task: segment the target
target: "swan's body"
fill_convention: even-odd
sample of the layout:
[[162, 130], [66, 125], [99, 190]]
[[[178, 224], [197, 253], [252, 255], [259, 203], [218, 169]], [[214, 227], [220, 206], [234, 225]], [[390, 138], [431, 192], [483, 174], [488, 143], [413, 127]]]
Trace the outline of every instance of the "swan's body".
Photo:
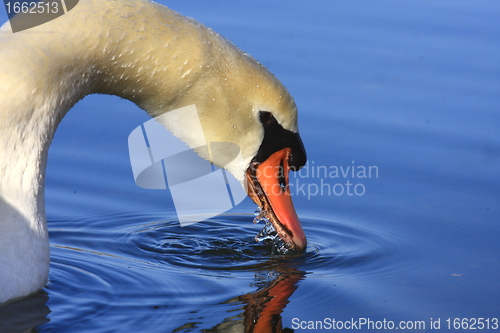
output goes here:
[[[206, 27], [159, 5], [143, 0], [81, 0], [76, 7], [64, 15], [50, 22], [22, 32], [12, 33], [8, 23], [0, 31], [0, 303], [30, 294], [41, 288], [47, 281], [49, 266], [49, 245], [44, 206], [44, 182], [48, 148], [59, 122], [74, 104], [88, 94], [97, 93], [118, 95], [134, 102], [154, 117], [169, 111], [191, 104], [196, 105], [205, 133], [194, 133], [181, 121], [164, 125], [188, 145], [200, 135], [205, 135], [207, 142], [233, 142], [241, 148], [242, 160], [226, 168], [245, 185], [247, 169], [257, 156], [269, 157], [270, 153], [262, 153], [263, 142], [269, 139], [259, 111], [270, 111], [276, 121], [267, 123], [288, 133], [298, 132], [295, 103], [286, 90], [274, 76], [252, 58]], [[292, 225], [290, 243], [298, 244], [298, 249], [305, 247], [305, 237], [299, 239]], [[298, 146], [293, 135], [287, 134], [293, 142], [286, 156], [288, 162]], [[305, 160], [305, 156], [291, 165], [300, 167]], [[254, 200], [258, 201], [259, 193], [249, 190]], [[287, 147], [286, 139], [279, 148]], [[202, 156], [217, 164], [210, 156]]]

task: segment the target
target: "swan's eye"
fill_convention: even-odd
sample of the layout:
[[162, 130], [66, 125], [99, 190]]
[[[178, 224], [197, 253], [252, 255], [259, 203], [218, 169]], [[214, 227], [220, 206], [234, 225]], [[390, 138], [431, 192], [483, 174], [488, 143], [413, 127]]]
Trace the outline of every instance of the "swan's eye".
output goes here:
[[262, 124], [266, 125], [270, 123], [273, 118], [273, 116], [271, 112], [265, 111], [260, 111], [259, 113], [259, 117]]

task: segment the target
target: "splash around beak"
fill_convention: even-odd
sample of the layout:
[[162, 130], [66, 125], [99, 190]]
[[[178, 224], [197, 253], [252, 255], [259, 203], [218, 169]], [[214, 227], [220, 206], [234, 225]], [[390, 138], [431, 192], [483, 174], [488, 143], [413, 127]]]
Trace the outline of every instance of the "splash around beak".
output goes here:
[[263, 163], [253, 162], [248, 169], [246, 173], [247, 177], [247, 190], [248, 194], [252, 199], [263, 211], [267, 212], [267, 217], [276, 230], [278, 235], [285, 244], [288, 249], [292, 249], [296, 251], [300, 251], [304, 250], [307, 244], [306, 237], [293, 205], [291, 198], [289, 185], [289, 174], [290, 168], [288, 163], [291, 152], [291, 148], [284, 148], [269, 156]]

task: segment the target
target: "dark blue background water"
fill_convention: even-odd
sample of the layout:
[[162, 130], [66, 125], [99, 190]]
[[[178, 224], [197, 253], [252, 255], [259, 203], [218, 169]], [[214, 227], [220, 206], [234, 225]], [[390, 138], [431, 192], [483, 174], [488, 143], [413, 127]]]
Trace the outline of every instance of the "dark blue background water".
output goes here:
[[[343, 321], [360, 319], [425, 322], [425, 331], [430, 331], [430, 321], [440, 319], [443, 331], [449, 318], [500, 318], [500, 3], [496, 1], [275, 1], [229, 2], [162, 1], [170, 7], [213, 28], [258, 59], [282, 80], [295, 98], [300, 110], [300, 129], [309, 157], [308, 169], [291, 180], [299, 185], [293, 199], [311, 245], [303, 256], [273, 256], [267, 248], [252, 241], [262, 226], [251, 224], [255, 205], [248, 199], [225, 216], [182, 229], [175, 220], [173, 204], [167, 191], [141, 189], [135, 185], [130, 166], [127, 143], [129, 132], [150, 118], [132, 103], [109, 96], [91, 96], [76, 105], [59, 127], [48, 157], [46, 201], [52, 248], [50, 282], [40, 295], [16, 307], [0, 309], [0, 319], [20, 331], [32, 325], [42, 332], [198, 332], [204, 330], [241, 332], [249, 297], [290, 280], [295, 289], [281, 315], [282, 327], [297, 330], [297, 322], [332, 318]], [[366, 166], [378, 171], [365, 179], [351, 174], [334, 178], [311, 174], [318, 165], [329, 169]]]

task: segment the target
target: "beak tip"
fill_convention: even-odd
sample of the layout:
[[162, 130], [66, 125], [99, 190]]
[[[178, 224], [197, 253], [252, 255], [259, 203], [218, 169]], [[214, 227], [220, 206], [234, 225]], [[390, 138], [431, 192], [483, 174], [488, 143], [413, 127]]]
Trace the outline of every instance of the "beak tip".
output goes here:
[[307, 245], [307, 239], [304, 232], [301, 233], [303, 234], [295, 236], [292, 238], [294, 245], [295, 250], [300, 252], [301, 251], [305, 250], [305, 249]]

